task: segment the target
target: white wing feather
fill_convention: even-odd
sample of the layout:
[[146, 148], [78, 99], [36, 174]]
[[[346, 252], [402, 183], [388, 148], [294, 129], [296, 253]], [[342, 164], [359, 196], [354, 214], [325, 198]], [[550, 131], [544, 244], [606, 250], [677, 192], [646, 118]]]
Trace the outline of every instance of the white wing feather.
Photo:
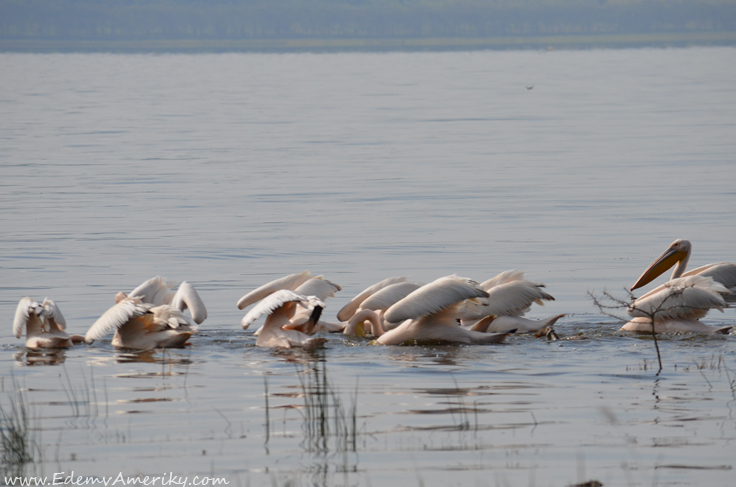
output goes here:
[[518, 280], [496, 286], [488, 290], [489, 298], [481, 300], [488, 311], [485, 316], [491, 315], [502, 316], [523, 316], [530, 308], [533, 303], [543, 304], [541, 300], [554, 300], [554, 297], [543, 291], [540, 284], [532, 281], [522, 280]]
[[699, 275], [693, 275], [686, 277], [678, 278], [671, 280], [640, 297], [629, 307], [628, 314], [633, 317], [640, 317], [649, 318], [654, 315], [655, 320], [678, 319], [700, 319], [713, 307], [722, 311], [726, 304], [721, 294], [728, 294], [728, 290], [721, 284], [716, 282], [712, 278]]
[[142, 316], [151, 309], [153, 305], [141, 302], [140, 298], [129, 298], [121, 301], [106, 311], [90, 328], [85, 336], [85, 340], [89, 342], [100, 339], [121, 327], [131, 319], [137, 317]]
[[161, 324], [166, 324], [169, 328], [176, 329], [185, 327], [192, 328], [195, 333], [198, 329], [194, 321], [177, 308], [169, 305], [162, 305], [149, 309], [154, 315], [155, 321]]
[[736, 264], [729, 262], [721, 262], [723, 263], [709, 264], [684, 273], [682, 277], [687, 277], [697, 275], [711, 278], [715, 281], [725, 286], [731, 293], [723, 297], [727, 301], [732, 301], [736, 300]]
[[486, 281], [481, 284], [480, 287], [488, 292], [492, 288], [500, 285], [509, 283], [515, 281], [524, 280], [525, 273], [521, 271], [515, 270], [510, 270], [502, 272], [493, 278]]
[[348, 321], [360, 307], [363, 301], [376, 292], [390, 285], [397, 283], [407, 281], [406, 277], [390, 277], [370, 286], [355, 297], [338, 312], [337, 317], [339, 321]]
[[140, 297], [143, 302], [157, 305], [170, 304], [175, 294], [171, 291], [176, 284], [166, 281], [162, 276], [157, 276], [144, 282], [128, 294], [129, 297]]
[[269, 315], [275, 310], [281, 307], [288, 302], [300, 301], [304, 301], [306, 298], [290, 290], [281, 289], [268, 295], [264, 298], [245, 315], [241, 322], [241, 326], [246, 329], [255, 321], [263, 315]]
[[171, 302], [171, 306], [181, 311], [188, 308], [192, 314], [192, 318], [197, 324], [201, 324], [207, 317], [207, 311], [203, 301], [193, 286], [184, 280], [180, 285]]
[[416, 290], [389, 308], [384, 315], [384, 320], [393, 323], [399, 323], [403, 321], [437, 313], [460, 301], [473, 298], [487, 297], [488, 293], [481, 289], [475, 281], [453, 275], [441, 278]]
[[342, 289], [340, 286], [328, 280], [323, 278], [323, 276], [318, 276], [308, 280], [295, 289], [294, 292], [304, 296], [315, 296], [322, 301], [326, 300], [329, 297], [334, 297], [334, 294]]
[[66, 322], [64, 317], [61, 312], [60, 308], [57, 306], [55, 302], [46, 298], [43, 302], [42, 306], [47, 313], [49, 314], [60, 330], [66, 330]]
[[360, 305], [360, 309], [377, 310], [385, 310], [421, 287], [423, 285], [413, 282], [399, 282], [388, 286], [378, 291], [367, 298]]
[[30, 318], [31, 309], [37, 308], [39, 305], [29, 297], [23, 297], [17, 306], [13, 326], [13, 333], [17, 338], [21, 338], [24, 330], [25, 329]]
[[237, 303], [237, 307], [241, 310], [279, 290], [294, 290], [306, 281], [312, 277], [308, 270], [298, 274], [292, 274], [270, 282], [252, 291], [241, 298]]

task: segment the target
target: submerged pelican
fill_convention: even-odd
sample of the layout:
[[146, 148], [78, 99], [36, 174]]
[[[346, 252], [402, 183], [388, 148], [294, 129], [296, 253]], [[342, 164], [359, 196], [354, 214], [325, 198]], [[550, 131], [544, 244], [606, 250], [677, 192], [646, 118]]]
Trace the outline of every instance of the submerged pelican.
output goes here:
[[727, 333], [731, 327], [716, 328], [708, 326], [699, 321], [712, 308], [723, 311], [727, 300], [734, 301], [736, 289], [736, 264], [726, 262], [707, 265], [685, 272], [691, 251], [690, 241], [679, 239], [670, 245], [668, 249], [647, 268], [632, 287], [632, 291], [647, 284], [677, 263], [670, 280], [634, 301], [628, 308], [628, 314], [635, 318], [623, 326], [621, 330], [651, 333], [651, 318], [654, 317], [654, 328], [656, 333], [677, 332], [712, 333]]
[[[400, 323], [397, 327], [382, 334], [376, 339], [377, 343], [387, 345], [397, 345], [420, 342], [444, 342], [474, 344], [497, 343], [502, 342], [511, 331], [504, 333], [488, 333], [470, 330], [458, 326], [459, 304], [466, 300], [487, 297], [488, 293], [479, 287], [477, 283], [471, 280], [453, 275], [441, 278], [414, 291], [390, 307], [384, 314], [384, 320], [393, 323]], [[492, 318], [488, 316], [487, 323], [491, 322]]]
[[[551, 326], [566, 314], [561, 314], [542, 320], [533, 320], [522, 317], [529, 310], [534, 303], [543, 306], [543, 301], [553, 301], [554, 297], [544, 291], [545, 284], [533, 281], [526, 280], [523, 272], [515, 270], [502, 272], [493, 278], [480, 284], [480, 287], [488, 293], [488, 297], [465, 303], [467, 311], [471, 316], [497, 316], [488, 327], [487, 332], [501, 332], [514, 328], [520, 333], [535, 333]], [[463, 326], [473, 329], [475, 319], [467, 319], [463, 321]]]
[[342, 308], [337, 314], [338, 320], [342, 322], [348, 322], [361, 308], [362, 303], [371, 296], [375, 294], [379, 291], [387, 287], [397, 283], [402, 283], [407, 281], [406, 277], [400, 276], [402, 277], [391, 277], [383, 280], [368, 287], [356, 296]]
[[26, 348], [67, 348], [72, 347], [74, 343], [84, 342], [84, 337], [77, 335], [70, 336], [65, 332], [66, 322], [58, 306], [52, 300], [46, 299], [40, 304], [29, 297], [21, 299], [16, 309], [13, 327], [13, 334], [20, 339], [25, 327], [26, 335]]
[[148, 303], [156, 306], [165, 305], [169, 305], [181, 311], [189, 309], [191, 313], [193, 321], [198, 324], [203, 323], [207, 317], [207, 311], [203, 301], [193, 286], [185, 281], [180, 284], [176, 292], [172, 291], [176, 285], [159, 276], [157, 276], [144, 282], [128, 294], [121, 292], [116, 296], [116, 303], [128, 297], [139, 297], [143, 303]]
[[[421, 287], [422, 285], [414, 282], [404, 281], [399, 281], [385, 286], [375, 292], [363, 300], [349, 321], [343, 332], [345, 335], [361, 335], [370, 334], [377, 337], [385, 331], [395, 328], [400, 323], [392, 323], [386, 322], [383, 318], [386, 311], [394, 304], [407, 296]], [[366, 322], [372, 326], [369, 327], [364, 326]]]
[[256, 346], [275, 348], [290, 348], [294, 347], [313, 348], [324, 344], [328, 339], [320, 337], [313, 337], [296, 329], [287, 328], [292, 324], [292, 318], [303, 310], [308, 317], [306, 325], [309, 329], [318, 321], [325, 304], [315, 296], [305, 297], [285, 288], [269, 294], [258, 302], [244, 317], [241, 324], [245, 331], [252, 323], [263, 315], [267, 315], [265, 323], [261, 329], [256, 341]]
[[156, 306], [150, 303], [144, 303], [140, 297], [135, 296], [130, 298], [118, 296], [118, 302], [104, 313], [90, 328], [85, 337], [87, 342], [91, 343], [102, 338], [115, 331], [112, 343], [114, 347], [142, 350], [149, 350], [155, 348], [170, 348], [183, 346], [190, 336], [198, 331], [195, 322], [178, 309], [167, 304]]
[[[272, 281], [250, 292], [241, 298], [237, 303], [238, 308], [242, 310], [251, 305], [268, 297], [279, 290], [288, 290], [303, 296], [312, 296], [323, 302], [342, 289], [339, 285], [332, 282], [321, 276], [312, 276], [308, 270], [298, 274], [292, 274]], [[288, 329], [294, 329], [307, 334], [313, 334], [319, 331], [332, 332], [341, 332], [345, 325], [341, 323], [329, 323], [317, 320], [313, 322], [309, 319], [311, 315], [302, 307], [290, 307], [291, 316], [289, 316], [289, 322], [283, 325]], [[256, 331], [254, 335], [260, 335], [263, 326]], [[245, 323], [245, 318], [241, 324]]]

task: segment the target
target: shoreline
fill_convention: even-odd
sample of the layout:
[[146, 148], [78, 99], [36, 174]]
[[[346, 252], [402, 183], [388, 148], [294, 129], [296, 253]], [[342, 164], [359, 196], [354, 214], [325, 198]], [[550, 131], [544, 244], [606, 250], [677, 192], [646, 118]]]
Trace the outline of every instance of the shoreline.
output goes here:
[[156, 53], [197, 52], [326, 52], [349, 51], [422, 51], [546, 49], [631, 48], [656, 48], [723, 45], [736, 45], [736, 32], [700, 32], [690, 33], [625, 34], [536, 36], [530, 37], [515, 36], [480, 38], [387, 38], [283, 39], [237, 39], [122, 40], [108, 41], [92, 40], [0, 39], [0, 52], [10, 53], [97, 52], [135, 53], [150, 52]]

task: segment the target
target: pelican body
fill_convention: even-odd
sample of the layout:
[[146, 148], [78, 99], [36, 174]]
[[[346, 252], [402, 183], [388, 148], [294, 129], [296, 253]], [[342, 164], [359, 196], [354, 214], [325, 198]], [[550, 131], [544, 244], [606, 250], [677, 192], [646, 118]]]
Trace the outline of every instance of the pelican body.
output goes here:
[[670, 280], [635, 300], [628, 308], [628, 312], [634, 319], [623, 326], [622, 330], [648, 333], [652, 333], [652, 317], [654, 321], [654, 333], [680, 333], [684, 332], [703, 333], [728, 333], [731, 327], [714, 328], [699, 322], [712, 308], [722, 311], [729, 301], [736, 300], [736, 264], [725, 262], [706, 265], [686, 272], [686, 267], [690, 257], [692, 246], [688, 240], [678, 239], [671, 244], [644, 272], [631, 288], [632, 291], [644, 286], [673, 266], [675, 266]]
[[554, 301], [554, 297], [544, 291], [545, 284], [525, 279], [523, 271], [509, 270], [501, 273], [491, 279], [480, 284], [481, 288], [487, 292], [489, 296], [465, 303], [464, 318], [462, 322], [463, 326], [473, 329], [478, 318], [492, 315], [496, 317], [486, 330], [490, 332], [501, 332], [515, 328], [517, 333], [536, 333], [552, 326], [566, 314], [561, 314], [542, 320], [533, 320], [522, 317], [530, 309], [533, 304], [544, 305], [544, 301]]
[[194, 321], [177, 308], [166, 304], [157, 306], [150, 303], [144, 303], [140, 297], [121, 298], [117, 303], [109, 309], [91, 326], [86, 335], [85, 340], [90, 343], [103, 338], [113, 331], [115, 332], [112, 342], [114, 347], [141, 350], [148, 350], [156, 348], [173, 348], [182, 347], [191, 336], [197, 332], [198, 328]]
[[502, 333], [488, 333], [466, 329], [458, 326], [458, 304], [468, 300], [487, 297], [488, 293], [479, 287], [477, 283], [471, 280], [453, 275], [441, 278], [414, 291], [390, 307], [384, 314], [384, 320], [393, 323], [400, 323], [397, 327], [382, 334], [376, 339], [377, 344], [390, 345], [412, 344], [428, 342], [476, 344], [501, 343], [512, 330]]
[[207, 317], [207, 311], [203, 301], [196, 290], [192, 285], [185, 281], [180, 284], [176, 292], [172, 290], [177, 286], [160, 276], [157, 276], [146, 281], [127, 294], [120, 292], [116, 297], [116, 303], [127, 297], [139, 297], [143, 303], [153, 304], [154, 306], [169, 305], [181, 311], [189, 309], [193, 321], [197, 324], [203, 323]]
[[13, 334], [20, 339], [25, 328], [26, 336], [26, 347], [34, 349], [41, 348], [45, 349], [64, 348], [72, 347], [75, 342], [83, 341], [83, 337], [76, 335], [69, 336], [65, 331], [66, 327], [66, 322], [59, 307], [52, 300], [46, 299], [40, 304], [29, 297], [21, 299], [16, 309], [13, 327]]
[[266, 320], [257, 337], [256, 346], [274, 348], [284, 348], [288, 349], [293, 347], [314, 348], [324, 344], [327, 340], [321, 337], [313, 337], [290, 326], [295, 315], [308, 315], [308, 319], [304, 324], [310, 330], [319, 320], [324, 304], [321, 300], [314, 296], [306, 297], [286, 289], [281, 289], [268, 295], [262, 299], [246, 314], [241, 323], [244, 330], [260, 317], [266, 315]]
[[[342, 289], [339, 285], [326, 279], [321, 275], [313, 277], [308, 270], [298, 274], [292, 274], [272, 281], [244, 295], [237, 303], [238, 308], [242, 310], [251, 305], [267, 298], [280, 290], [289, 290], [301, 296], [312, 296], [318, 299], [324, 308], [324, 301]], [[287, 329], [293, 329], [310, 335], [320, 331], [329, 332], [342, 332], [346, 325], [342, 323], [330, 323], [318, 320], [314, 321], [310, 320], [312, 311], [308, 311], [302, 306], [287, 306], [290, 313], [289, 322], [282, 325]], [[250, 323], [246, 326], [245, 322], [248, 315], [242, 319], [241, 325], [246, 329]], [[263, 327], [256, 330], [255, 335], [259, 337]]]

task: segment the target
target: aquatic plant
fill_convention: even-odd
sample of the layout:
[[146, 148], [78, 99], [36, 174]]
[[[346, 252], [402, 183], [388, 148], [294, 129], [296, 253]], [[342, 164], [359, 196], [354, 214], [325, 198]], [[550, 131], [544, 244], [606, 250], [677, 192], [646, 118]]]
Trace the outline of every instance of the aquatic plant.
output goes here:
[[329, 442], [330, 438], [334, 438], [334, 450], [338, 452], [355, 452], [357, 437], [357, 397], [358, 391], [357, 380], [355, 390], [350, 407], [345, 406], [342, 400], [336, 391], [331, 385], [328, 379], [326, 366], [324, 360], [317, 360], [307, 368], [297, 370], [304, 401], [302, 429], [305, 435], [305, 444], [308, 451], [328, 452], [330, 448]]
[[0, 401], [0, 441], [2, 445], [2, 473], [13, 472], [17, 475], [21, 472], [26, 464], [38, 462], [42, 456], [39, 444], [36, 438], [36, 429], [31, 424], [33, 418], [27, 397], [13, 377], [13, 391], [9, 392], [9, 408], [5, 408]]

